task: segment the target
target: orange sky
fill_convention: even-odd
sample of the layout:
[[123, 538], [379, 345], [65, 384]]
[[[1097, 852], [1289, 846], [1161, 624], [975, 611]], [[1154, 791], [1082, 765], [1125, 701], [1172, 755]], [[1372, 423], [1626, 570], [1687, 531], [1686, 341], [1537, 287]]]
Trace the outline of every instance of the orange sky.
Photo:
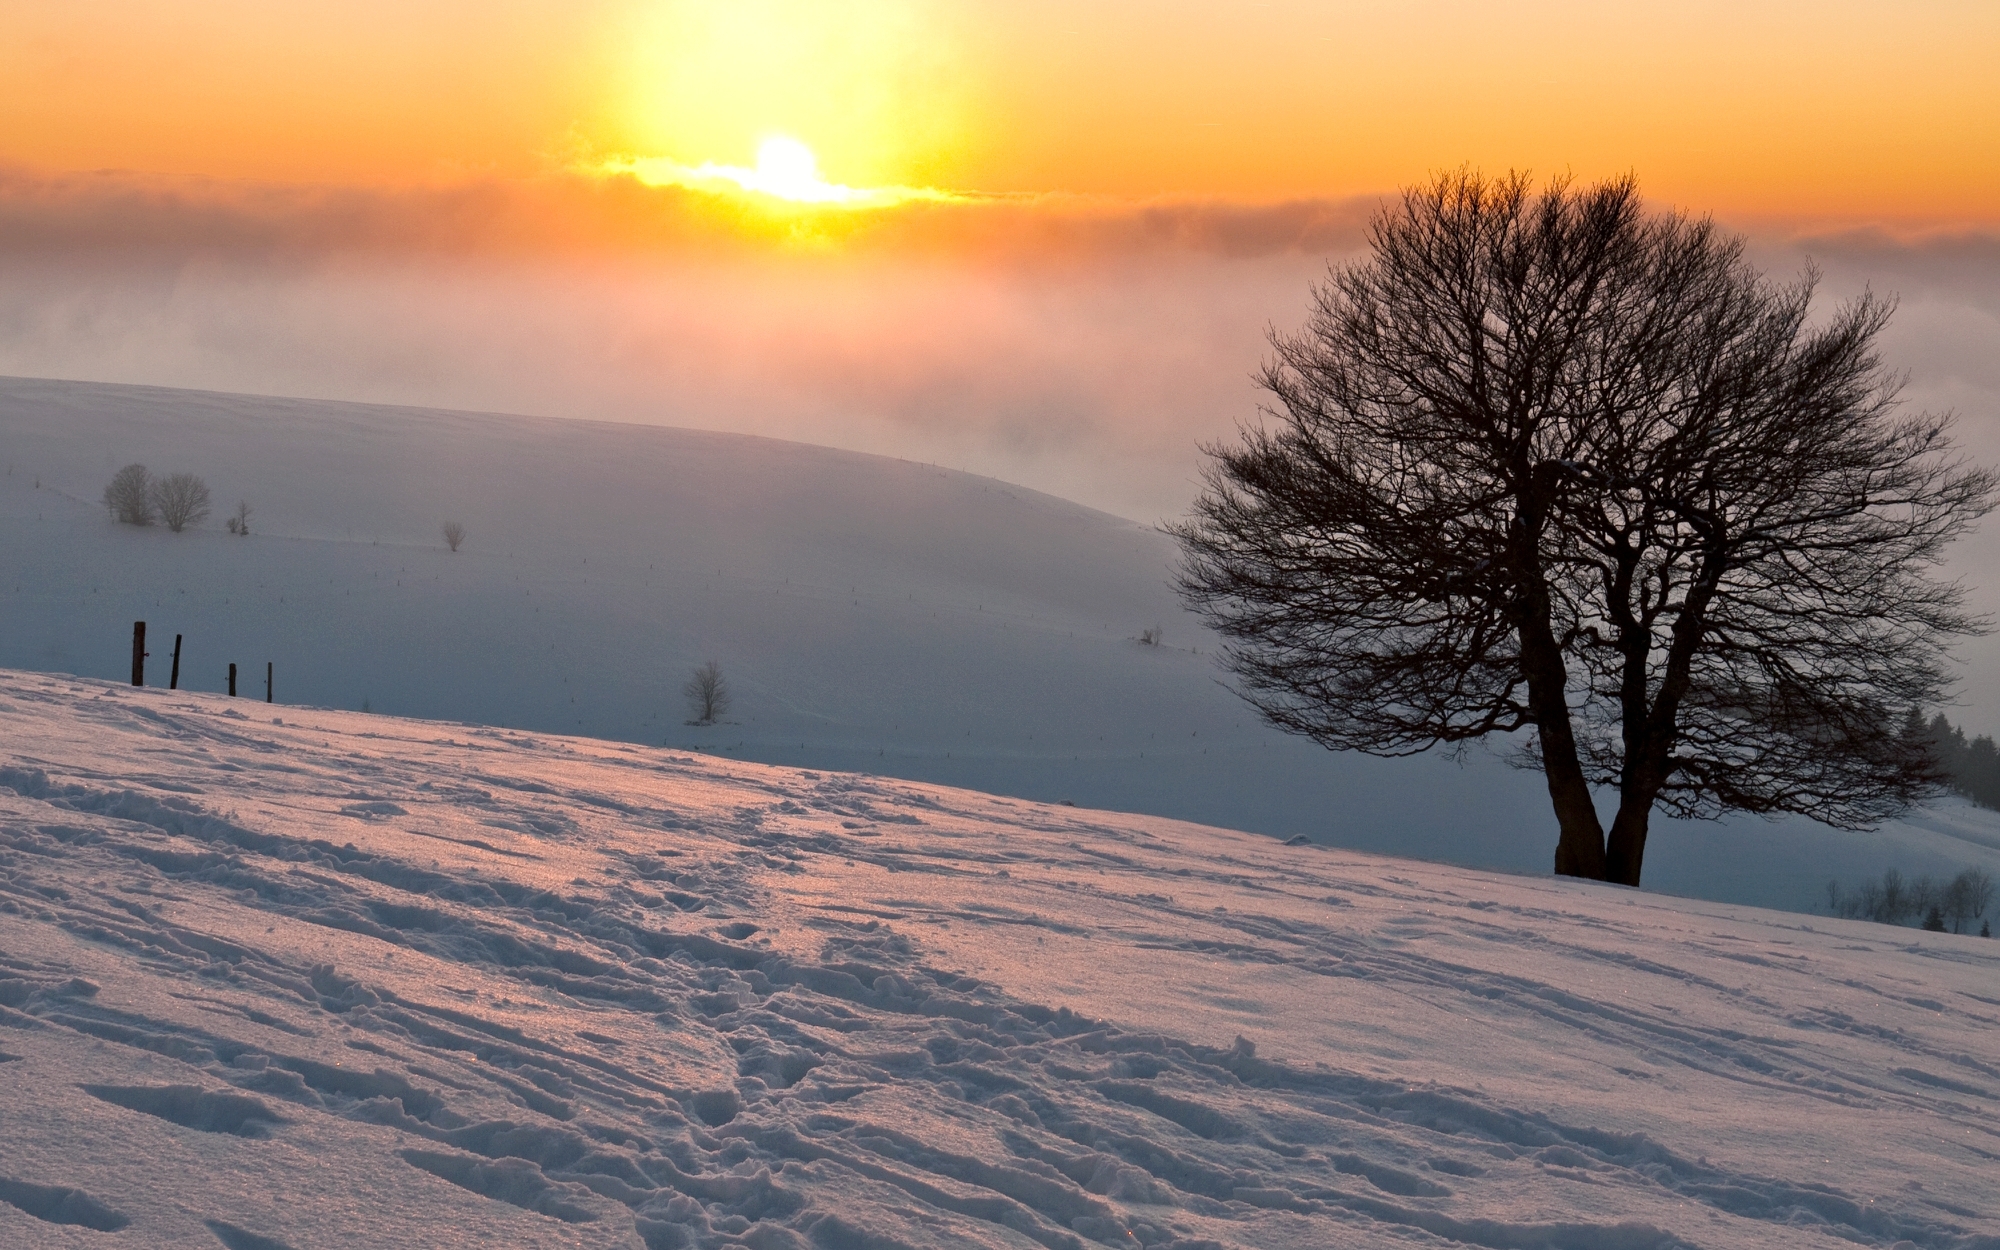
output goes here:
[[617, 155], [747, 164], [761, 136], [786, 132], [812, 145], [828, 178], [848, 184], [1262, 199], [1376, 193], [1461, 163], [1596, 175], [1634, 169], [1652, 198], [1735, 216], [1908, 223], [2000, 221], [2000, 8], [1991, 1], [1689, 0], [1674, 4], [1467, 0], [1205, 0], [650, 0], [0, 0], [0, 164], [39, 172], [105, 168], [321, 183], [433, 182], [480, 175], [525, 176]]

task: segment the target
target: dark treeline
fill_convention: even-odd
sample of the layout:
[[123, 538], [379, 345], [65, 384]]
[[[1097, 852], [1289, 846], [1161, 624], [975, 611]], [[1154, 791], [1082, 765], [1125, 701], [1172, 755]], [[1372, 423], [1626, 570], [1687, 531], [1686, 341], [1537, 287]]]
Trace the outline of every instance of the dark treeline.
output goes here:
[[1946, 777], [1946, 783], [1956, 792], [1987, 808], [2000, 810], [2000, 753], [1993, 738], [1983, 735], [1969, 740], [1962, 729], [1951, 725], [1941, 712], [1925, 724], [1914, 710], [1906, 730], [1912, 734], [1921, 733], [1930, 743], [1934, 758]]
[[[1843, 889], [1837, 881], [1827, 882], [1828, 910], [1833, 915], [1892, 924], [1921, 924], [1925, 929], [1991, 935], [1986, 913], [1995, 891], [1992, 879], [1983, 871], [1970, 868], [1948, 881], [1938, 882], [1928, 877], [1906, 878], [1892, 867], [1878, 880], [1867, 881], [1853, 889]], [[1984, 807], [2000, 810], [2000, 753], [1993, 738], [1984, 735], [1970, 739], [1940, 712], [1927, 722], [1918, 711], [1909, 711], [1903, 731], [1906, 740], [1923, 740], [1946, 786]]]
[[1979, 869], [1967, 869], [1948, 882], [1938, 882], [1926, 876], [1909, 879], [1892, 867], [1877, 881], [1866, 881], [1857, 889], [1844, 891], [1835, 880], [1827, 884], [1829, 912], [1837, 916], [1895, 924], [1919, 923], [1926, 929], [1964, 933], [1978, 931], [1990, 937], [1986, 912], [1992, 900], [1994, 887], [1990, 876]]

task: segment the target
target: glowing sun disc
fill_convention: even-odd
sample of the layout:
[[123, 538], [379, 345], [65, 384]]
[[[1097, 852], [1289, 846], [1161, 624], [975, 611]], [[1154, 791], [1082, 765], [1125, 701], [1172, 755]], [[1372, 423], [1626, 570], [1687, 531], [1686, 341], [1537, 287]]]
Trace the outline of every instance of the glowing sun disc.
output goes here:
[[802, 141], [783, 136], [774, 136], [763, 141], [758, 150], [754, 173], [759, 190], [788, 199], [809, 199], [833, 189], [820, 177], [815, 156]]
[[827, 182], [820, 174], [815, 155], [805, 143], [789, 136], [775, 135], [763, 139], [757, 150], [754, 169], [708, 162], [692, 167], [659, 157], [628, 157], [609, 160], [596, 167], [597, 173], [631, 173], [649, 185], [671, 184], [703, 189], [732, 188], [798, 204], [858, 208], [882, 207], [912, 200], [949, 201], [958, 196], [931, 188], [889, 187], [858, 188]]
[[758, 149], [756, 167], [751, 169], [706, 165], [701, 170], [734, 182], [744, 189], [799, 203], [830, 204], [846, 203], [861, 195], [856, 189], [826, 182], [819, 173], [816, 157], [805, 143], [789, 136], [777, 135], [764, 139]]

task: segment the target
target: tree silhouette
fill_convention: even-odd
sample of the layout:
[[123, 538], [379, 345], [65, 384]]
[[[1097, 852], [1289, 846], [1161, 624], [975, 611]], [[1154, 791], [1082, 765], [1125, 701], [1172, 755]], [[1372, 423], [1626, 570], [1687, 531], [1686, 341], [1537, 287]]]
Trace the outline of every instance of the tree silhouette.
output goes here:
[[2000, 809], [2000, 751], [1992, 737], [1983, 735], [1968, 739], [1962, 729], [1954, 726], [1939, 712], [1927, 725], [1913, 708], [1908, 714], [1905, 732], [1927, 739], [1936, 761], [1945, 774], [1952, 789], [1985, 807]]
[[682, 690], [689, 700], [692, 724], [705, 725], [713, 723], [726, 713], [731, 701], [731, 696], [718, 664], [713, 661], [708, 661], [695, 669]]
[[151, 525], [154, 520], [151, 476], [144, 465], [135, 463], [126, 466], [117, 472], [105, 489], [103, 500], [113, 519], [122, 523], [144, 526]]
[[202, 479], [192, 474], [176, 473], [153, 482], [151, 491], [153, 506], [162, 521], [172, 532], [179, 533], [190, 525], [198, 525], [210, 515], [210, 490]]
[[[1412, 191], [1374, 221], [1368, 258], [1330, 270], [1301, 333], [1275, 335], [1261, 382], [1276, 402], [1236, 446], [1216, 446], [1192, 518], [1173, 528], [1182, 548], [1181, 593], [1230, 640], [1225, 655], [1243, 693], [1271, 722], [1334, 747], [1392, 756], [1518, 733], [1516, 762], [1543, 771], [1558, 822], [1557, 872], [1639, 884], [1650, 813], [1793, 812], [1863, 828], [1927, 792], [1940, 779], [1928, 749], [1899, 730], [1903, 710], [1940, 701], [1949, 639], [1977, 629], [1958, 588], [1929, 576], [1942, 548], [1993, 505], [1995, 475], [1951, 458], [1947, 417], [1901, 415], [1874, 345], [1891, 309], [1870, 295], [1815, 320], [1812, 274], [1775, 286], [1748, 266], [1741, 243], [1704, 220], [1646, 212], [1630, 178], [1581, 189], [1459, 172]], [[1615, 789], [1619, 807], [1607, 833], [1593, 804], [1592, 786]]]

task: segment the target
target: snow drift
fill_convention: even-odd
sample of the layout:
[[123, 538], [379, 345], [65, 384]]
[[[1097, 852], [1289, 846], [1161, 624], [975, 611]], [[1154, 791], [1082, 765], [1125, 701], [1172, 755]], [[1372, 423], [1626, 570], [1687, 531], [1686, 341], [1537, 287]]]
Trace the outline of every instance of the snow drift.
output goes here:
[[1181, 1247], [1463, 1246], [1529, 1248], [2000, 1246], [2000, 1125], [2000, 943], [1394, 860], [1145, 817], [1029, 803], [902, 781], [690, 756], [663, 749], [0, 672], [0, 1244], [258, 1248], [359, 1246]]

